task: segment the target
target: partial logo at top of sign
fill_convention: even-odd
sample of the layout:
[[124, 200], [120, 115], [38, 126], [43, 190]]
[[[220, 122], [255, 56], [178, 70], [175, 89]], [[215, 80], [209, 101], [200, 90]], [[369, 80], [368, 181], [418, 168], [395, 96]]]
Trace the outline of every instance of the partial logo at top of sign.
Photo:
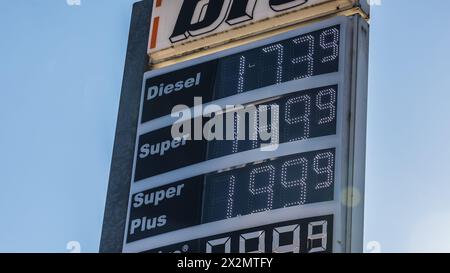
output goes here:
[[[203, 0], [201, 1], [184, 1], [173, 32], [170, 38], [171, 42], [174, 43], [192, 37], [203, 35], [213, 31], [224, 22], [231, 26], [254, 19], [253, 18], [257, 0], [236, 1], [228, 0], [221, 0], [215, 1]], [[296, 7], [304, 4], [309, 0], [270, 0], [269, 5], [272, 10], [278, 12]]]
[[206, 36], [221, 32], [276, 16], [283, 13], [328, 1], [330, 0], [266, 0], [262, 1], [252, 0], [175, 0], [156, 0], [153, 12], [153, 16], [149, 48], [149, 52], [157, 51], [165, 48], [170, 47], [176, 43], [184, 42]]

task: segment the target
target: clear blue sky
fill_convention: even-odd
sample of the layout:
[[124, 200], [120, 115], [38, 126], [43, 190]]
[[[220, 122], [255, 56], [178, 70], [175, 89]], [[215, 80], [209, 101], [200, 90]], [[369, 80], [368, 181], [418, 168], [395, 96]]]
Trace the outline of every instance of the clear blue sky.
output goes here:
[[[67, 241], [80, 241], [83, 252], [97, 252], [99, 244], [126, 47], [132, 0], [81, 0], [81, 6], [68, 6], [65, 0], [0, 0], [0, 170], [0, 251], [65, 252]], [[450, 135], [450, 83], [448, 74], [450, 59], [450, 2], [442, 0], [382, 0], [382, 5], [372, 8], [367, 170], [366, 193], [366, 242], [377, 241], [384, 252], [407, 251], [450, 251], [450, 147], [449, 143]]]

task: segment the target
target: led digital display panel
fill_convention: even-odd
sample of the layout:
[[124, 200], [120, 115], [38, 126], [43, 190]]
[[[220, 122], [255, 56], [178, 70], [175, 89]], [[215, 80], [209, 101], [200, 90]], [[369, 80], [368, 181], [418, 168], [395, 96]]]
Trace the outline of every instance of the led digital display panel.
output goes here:
[[340, 26], [333, 26], [285, 40], [243, 52], [221, 59], [218, 64], [218, 72], [216, 77], [215, 94], [215, 99], [222, 98], [268, 86], [280, 84], [284, 82], [301, 79], [328, 73], [337, 72], [339, 63], [340, 30]]
[[335, 150], [324, 150], [278, 158], [232, 170], [206, 176], [204, 188], [203, 217], [204, 223], [288, 207], [333, 200], [335, 165]]
[[[210, 159], [260, 148], [262, 144], [269, 144], [276, 142], [280, 144], [324, 136], [334, 135], [336, 132], [338, 86], [327, 86], [324, 87], [301, 91], [278, 97], [267, 99], [261, 102], [250, 103], [256, 107], [252, 112], [255, 117], [251, 125], [248, 119], [243, 120], [242, 115], [234, 114], [234, 127], [233, 136], [236, 138], [239, 128], [253, 128], [255, 132], [259, 132], [263, 129], [270, 131], [274, 128], [278, 128], [278, 135], [276, 140], [273, 139], [265, 141], [261, 140], [258, 133], [254, 136], [254, 140], [232, 140], [210, 141], [208, 144], [208, 159]], [[261, 128], [260, 116], [267, 112], [267, 128]], [[278, 114], [276, 119], [278, 127], [272, 126], [271, 122], [273, 114]], [[224, 139], [227, 132], [224, 129]], [[241, 123], [246, 124], [241, 127]], [[250, 139], [251, 135], [246, 138]]]
[[150, 78], [145, 81], [145, 88], [142, 100], [141, 122], [144, 123], [153, 119], [170, 114], [173, 107], [177, 105], [182, 104], [193, 107], [193, 96], [202, 97], [205, 103], [212, 100], [216, 71], [217, 61], [211, 61], [158, 76]]
[[153, 189], [147, 190], [133, 194], [131, 199], [129, 220], [127, 224], [128, 226], [127, 242], [133, 242], [141, 239], [176, 230], [201, 224], [201, 213], [204, 176], [199, 176]]

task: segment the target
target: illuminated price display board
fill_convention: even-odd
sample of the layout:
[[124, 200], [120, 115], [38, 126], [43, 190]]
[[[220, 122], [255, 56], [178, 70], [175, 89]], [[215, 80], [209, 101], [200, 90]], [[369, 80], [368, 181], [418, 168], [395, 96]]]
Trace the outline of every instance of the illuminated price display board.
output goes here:
[[[362, 178], [364, 161], [354, 162], [361, 158], [363, 146], [355, 147], [355, 143], [365, 142], [365, 87], [356, 88], [358, 66], [368, 66], [355, 53], [366, 44], [359, 34], [367, 25], [357, 17], [338, 17], [333, 19], [280, 34], [235, 48], [146, 73], [144, 80], [124, 245], [123, 252], [220, 252], [224, 253], [249, 252], [303, 253], [356, 251], [353, 247], [362, 236], [362, 213], [352, 213], [362, 207], [363, 182]], [[194, 139], [193, 133], [176, 139], [171, 135], [176, 119], [171, 116], [172, 109], [181, 104], [188, 110], [189, 116], [186, 124], [203, 127], [214, 118], [221, 117], [225, 130], [220, 134], [224, 139]], [[265, 129], [276, 131], [276, 145], [269, 149], [263, 149], [274, 140], [225, 138], [227, 135], [236, 136], [237, 131], [229, 132], [226, 126], [229, 105], [254, 106], [247, 114], [256, 116], [252, 122], [231, 113], [233, 128], [253, 128], [255, 133], [262, 130], [260, 114], [267, 110], [270, 120]], [[356, 201], [348, 193], [362, 197]], [[194, 97], [201, 98], [201, 104], [196, 103]], [[358, 108], [362, 122], [356, 118]], [[356, 99], [356, 92], [362, 93]]]

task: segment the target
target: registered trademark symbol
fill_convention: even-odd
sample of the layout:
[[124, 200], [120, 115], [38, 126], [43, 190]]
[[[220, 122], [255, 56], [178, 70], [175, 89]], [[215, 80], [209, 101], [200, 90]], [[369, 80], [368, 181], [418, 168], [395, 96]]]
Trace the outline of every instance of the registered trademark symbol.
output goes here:
[[182, 248], [182, 250], [184, 253], [188, 252], [189, 248], [189, 246], [188, 245], [184, 245]]

